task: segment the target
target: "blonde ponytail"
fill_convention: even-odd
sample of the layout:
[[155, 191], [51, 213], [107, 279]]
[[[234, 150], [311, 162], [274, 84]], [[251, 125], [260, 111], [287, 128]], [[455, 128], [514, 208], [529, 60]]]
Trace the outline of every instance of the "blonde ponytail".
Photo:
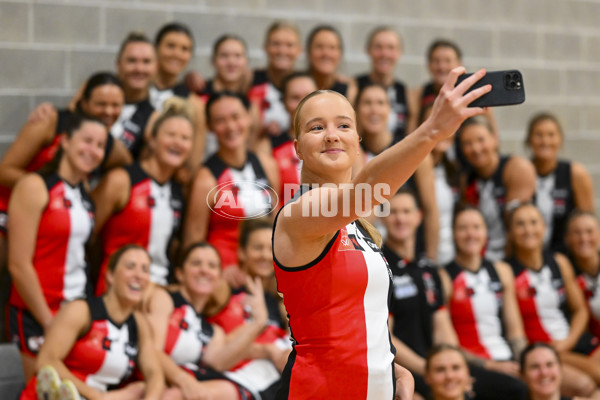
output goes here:
[[357, 221], [367, 232], [371, 238], [380, 249], [382, 247], [383, 241], [382, 237], [380, 233], [367, 219], [363, 218], [359, 218]]
[[163, 109], [154, 123], [151, 134], [155, 137], [162, 123], [173, 117], [179, 117], [188, 120], [194, 126], [194, 112], [192, 106], [188, 100], [176, 96], [172, 96], [163, 102]]

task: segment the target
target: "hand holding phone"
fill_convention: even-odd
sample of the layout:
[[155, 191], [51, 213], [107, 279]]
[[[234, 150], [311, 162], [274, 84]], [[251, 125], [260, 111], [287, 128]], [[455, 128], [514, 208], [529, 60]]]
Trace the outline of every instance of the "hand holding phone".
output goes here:
[[[485, 76], [470, 87], [467, 92], [468, 92], [488, 84], [492, 85], [492, 90], [469, 104], [469, 107], [488, 107], [520, 104], [525, 101], [525, 92], [522, 74], [516, 70], [505, 70], [501, 71], [495, 71], [487, 72]], [[456, 85], [460, 84], [462, 81], [473, 74], [462, 74], [458, 79]]]

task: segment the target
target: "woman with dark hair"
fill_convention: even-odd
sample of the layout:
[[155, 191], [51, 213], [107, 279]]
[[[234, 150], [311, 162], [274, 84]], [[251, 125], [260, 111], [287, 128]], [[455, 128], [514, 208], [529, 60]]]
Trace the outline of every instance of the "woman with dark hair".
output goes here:
[[525, 144], [532, 150], [532, 161], [537, 173], [537, 182], [535, 196], [535, 204], [543, 215], [546, 228], [544, 244], [551, 251], [565, 251], [564, 238], [568, 216], [575, 209], [592, 212], [594, 211], [594, 198], [592, 180], [589, 173], [582, 164], [574, 161], [560, 160], [558, 154], [563, 142], [563, 130], [557, 118], [549, 113], [539, 113], [532, 117], [529, 123]]
[[247, 399], [252, 398], [250, 392], [246, 388], [235, 381], [226, 371], [248, 356], [253, 342], [263, 329], [267, 321], [267, 311], [265, 306], [262, 285], [260, 279], [248, 279], [246, 283], [248, 291], [245, 302], [246, 310], [252, 318], [231, 334], [227, 334], [218, 326], [209, 324], [203, 314], [222, 273], [220, 258], [215, 248], [207, 243], [193, 243], [184, 251], [181, 263], [175, 269], [175, 274], [178, 284], [172, 287], [170, 292], [160, 287], [153, 291], [146, 306], [147, 316], [153, 330], [155, 347], [159, 350], [159, 359], [169, 384], [180, 389], [185, 399], [207, 398], [228, 400]]
[[433, 347], [428, 354], [426, 361], [425, 374], [425, 379], [431, 389], [431, 400], [464, 400], [467, 393], [471, 391], [472, 383], [468, 365], [464, 354], [457, 348], [451, 345], [441, 344]]
[[577, 279], [584, 293], [585, 298], [590, 314], [589, 330], [595, 337], [600, 338], [600, 230], [596, 216], [592, 213], [583, 211], [575, 211], [568, 220], [565, 240], [568, 250], [568, 255], [571, 262], [575, 269]]
[[563, 362], [574, 367], [591, 376], [596, 385], [600, 385], [600, 352], [596, 350], [597, 340], [586, 331], [589, 316], [582, 291], [575, 278], [572, 266], [567, 258], [559, 253], [552, 254], [545, 251], [543, 241], [545, 228], [543, 218], [539, 210], [531, 202], [519, 206], [512, 211], [508, 220], [508, 236], [512, 250], [512, 256], [508, 261], [512, 268], [515, 279], [516, 294], [527, 337], [530, 342], [542, 341], [551, 344], [561, 356]]
[[347, 97], [352, 105], [356, 97], [357, 89], [356, 84], [353, 79], [345, 78], [341, 77], [338, 72], [343, 53], [343, 44], [341, 35], [337, 29], [330, 25], [319, 25], [311, 30], [307, 38], [306, 47], [308, 66], [308, 71], [313, 77], [319, 89], [332, 90], [337, 92]]
[[465, 121], [460, 129], [459, 135], [460, 146], [465, 158], [471, 166], [470, 172], [463, 173], [460, 190], [462, 202], [477, 207], [481, 212], [486, 223], [488, 235], [488, 242], [486, 246], [485, 255], [491, 262], [504, 258], [506, 245], [505, 214], [515, 203], [529, 201], [533, 198], [535, 187], [535, 170], [530, 161], [517, 156], [505, 156], [498, 153], [498, 138], [494, 135], [488, 120], [481, 116]]
[[8, 237], [8, 267], [13, 280], [9, 302], [9, 336], [20, 348], [26, 380], [32, 376], [34, 369], [34, 360], [44, 339], [45, 334], [58, 310], [64, 302], [85, 297], [88, 273], [85, 257], [85, 246], [91, 235], [94, 223], [94, 205], [83, 185], [85, 179], [102, 161], [108, 135], [106, 127], [100, 120], [73, 114], [67, 123], [64, 132], [60, 137], [60, 149], [52, 160], [41, 173], [28, 173], [21, 177], [15, 186], [10, 199], [8, 215], [12, 222]]
[[239, 269], [237, 250], [240, 223], [242, 219], [266, 215], [276, 207], [275, 196], [279, 189], [279, 179], [277, 167], [273, 159], [266, 155], [257, 155], [250, 151], [247, 144], [251, 125], [250, 104], [244, 96], [231, 92], [222, 92], [211, 95], [206, 106], [208, 128], [215, 133], [219, 144], [217, 152], [210, 157], [196, 175], [192, 183], [189, 200], [189, 206], [184, 225], [184, 245], [205, 240], [212, 244], [219, 252], [223, 267], [223, 276], [236, 289], [245, 283], [245, 277]]
[[[172, 393], [164, 392], [164, 378], [153, 347], [151, 333], [144, 317], [136, 308], [141, 303], [144, 291], [149, 283], [150, 257], [143, 247], [136, 245], [126, 245], [113, 253], [109, 261], [107, 277], [109, 288], [103, 296], [73, 301], [61, 308], [48, 332], [37, 361], [38, 371], [36, 379], [31, 379], [20, 400], [47, 399], [76, 400], [83, 398], [90, 400], [114, 398], [135, 400], [160, 399], [166, 400]], [[144, 377], [144, 382], [127, 383], [134, 368], [140, 371]]]
[[147, 157], [125, 168], [115, 169], [105, 176], [92, 194], [97, 205], [97, 216], [94, 231], [99, 238], [99, 245], [102, 249], [102, 263], [96, 286], [96, 294], [101, 295], [106, 287], [105, 276], [108, 260], [111, 253], [125, 244], [134, 243], [142, 246], [148, 250], [152, 260], [150, 272], [151, 282], [166, 286], [170, 272], [170, 255], [173, 250], [171, 245], [180, 228], [184, 205], [181, 186], [174, 179], [175, 172], [184, 165], [192, 149], [193, 125], [189, 108], [184, 99], [170, 98], [154, 124], [148, 145], [150, 153]]
[[[264, 295], [268, 316], [268, 320], [265, 328], [256, 338], [253, 345], [254, 359], [247, 358], [237, 363], [227, 375], [242, 384], [252, 392], [255, 397], [265, 400], [274, 399], [276, 391], [280, 381], [281, 374], [291, 350], [291, 345], [284, 321], [284, 317], [281, 312], [279, 297], [276, 292], [276, 285], [273, 266], [271, 238], [272, 232], [272, 222], [267, 218], [260, 218], [245, 221], [241, 226], [238, 252], [241, 270], [253, 280], [260, 279], [265, 290]], [[237, 290], [233, 289], [226, 285], [218, 285], [213, 295], [215, 302], [213, 315], [208, 318], [209, 322], [219, 325], [228, 334], [249, 322], [245, 304], [250, 293], [249, 289], [245, 286]]]

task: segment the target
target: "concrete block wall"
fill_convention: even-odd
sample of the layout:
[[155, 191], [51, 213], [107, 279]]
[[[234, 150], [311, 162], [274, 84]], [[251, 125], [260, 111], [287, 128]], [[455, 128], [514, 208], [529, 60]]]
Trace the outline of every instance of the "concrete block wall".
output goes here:
[[[343, 72], [351, 75], [368, 69], [368, 59], [364, 52], [364, 41], [367, 33], [378, 24], [395, 25], [405, 41], [404, 54], [397, 71], [397, 76], [412, 87], [420, 85], [427, 79], [424, 52], [432, 39], [444, 36], [456, 41], [463, 48], [465, 64], [470, 71], [483, 66], [489, 69], [518, 68], [524, 73], [527, 101], [523, 106], [497, 109], [503, 151], [526, 154], [522, 142], [528, 117], [535, 111], [551, 110], [561, 118], [567, 137], [562, 155], [583, 162], [593, 174], [600, 207], [600, 159], [596, 154], [600, 148], [600, 0], [253, 0], [0, 0], [0, 156], [5, 151], [33, 107], [43, 101], [50, 101], [62, 107], [85, 78], [94, 71], [113, 68], [115, 52], [121, 39], [131, 29], [144, 30], [152, 37], [161, 24], [177, 19], [191, 26], [198, 41], [192, 67], [209, 77], [212, 73], [209, 61], [211, 44], [221, 33], [230, 32], [242, 35], [248, 41], [252, 66], [264, 64], [262, 45], [265, 28], [275, 19], [288, 19], [296, 22], [304, 36], [315, 25], [326, 22], [338, 27], [343, 34], [346, 49]], [[304, 67], [303, 57], [297, 67]]]

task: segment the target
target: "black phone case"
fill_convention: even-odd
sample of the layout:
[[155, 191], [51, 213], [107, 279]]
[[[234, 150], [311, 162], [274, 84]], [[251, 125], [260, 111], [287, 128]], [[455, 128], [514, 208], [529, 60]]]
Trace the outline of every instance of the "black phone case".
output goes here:
[[[505, 70], [501, 71], [495, 71], [487, 72], [485, 76], [470, 87], [468, 92], [488, 84], [492, 84], [492, 90], [469, 104], [469, 107], [488, 107], [520, 104], [525, 101], [525, 92], [522, 74], [516, 70]], [[473, 74], [463, 74], [458, 79], [456, 85], [457, 85]]]

